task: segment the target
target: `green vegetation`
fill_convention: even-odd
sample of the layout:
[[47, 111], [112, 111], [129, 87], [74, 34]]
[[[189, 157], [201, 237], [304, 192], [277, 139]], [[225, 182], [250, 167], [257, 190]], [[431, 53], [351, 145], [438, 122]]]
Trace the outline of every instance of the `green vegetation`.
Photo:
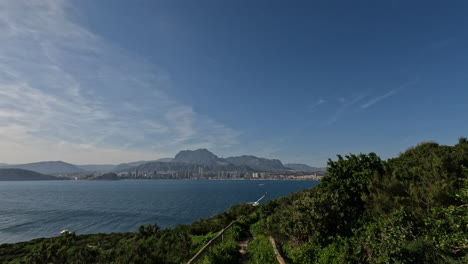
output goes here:
[[269, 238], [263, 235], [259, 235], [248, 245], [249, 259], [249, 264], [260, 264], [277, 263], [273, 248], [270, 242]]
[[[27, 264], [58, 263], [62, 264], [101, 263], [182, 263], [187, 261], [212, 238], [222, 229], [234, 220], [244, 215], [250, 215], [254, 209], [251, 205], [241, 204], [232, 207], [225, 212], [208, 219], [199, 220], [188, 226], [179, 226], [162, 230], [156, 225], [141, 226], [136, 233], [120, 233], [83, 235], [67, 234], [57, 237], [35, 240], [13, 244], [6, 244], [0, 245], [0, 263], [22, 263]], [[247, 234], [246, 231], [250, 223], [239, 221], [226, 232], [223, 240], [218, 243], [211, 249], [209, 254], [204, 255], [200, 263], [233, 263], [237, 263], [239, 253], [236, 242]]]
[[468, 263], [468, 142], [463, 137], [456, 146], [442, 146], [435, 143], [424, 143], [408, 150], [396, 158], [382, 162], [375, 154], [339, 156], [337, 161], [328, 160], [327, 175], [317, 187], [268, 203], [261, 208], [263, 230], [277, 239], [290, 263]]
[[432, 142], [424, 143], [409, 149], [396, 158], [383, 161], [374, 153], [342, 156], [328, 162], [327, 174], [317, 187], [274, 200], [256, 208], [245, 204], [235, 206], [223, 213], [210, 218], [197, 221], [190, 225], [160, 230], [157, 225], [141, 227], [137, 233], [124, 233], [85, 235], [68, 234], [58, 237], [13, 244], [0, 245], [0, 263], [183, 263], [189, 259], [224, 227], [234, 220], [239, 219], [211, 249], [206, 252], [198, 263], [238, 263], [240, 256], [238, 242], [252, 236], [254, 240], [248, 245], [249, 263], [275, 263], [275, 258], [268, 236], [274, 237], [283, 256], [289, 263], [468, 263], [468, 141], [463, 137], [456, 146], [443, 146]]

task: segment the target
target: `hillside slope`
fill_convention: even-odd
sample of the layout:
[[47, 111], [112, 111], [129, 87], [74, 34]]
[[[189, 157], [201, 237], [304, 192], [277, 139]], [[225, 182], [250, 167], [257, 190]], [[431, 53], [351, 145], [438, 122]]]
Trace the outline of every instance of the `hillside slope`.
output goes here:
[[248, 155], [244, 155], [242, 156], [232, 157], [226, 158], [226, 161], [238, 166], [247, 166], [255, 170], [260, 171], [269, 171], [286, 170], [287, 168], [283, 166], [283, 165], [280, 160], [274, 159], [259, 158], [259, 157]]
[[202, 165], [210, 166], [227, 165], [226, 162], [219, 158], [214, 154], [208, 150], [206, 149], [198, 149], [196, 150], [184, 150], [179, 152], [175, 157], [173, 161], [176, 162], [188, 163]]
[[72, 164], [61, 161], [44, 161], [42, 162], [38, 162], [25, 164], [13, 165], [7, 167], [10, 168], [14, 168], [28, 170], [33, 171], [44, 174], [60, 174], [79, 173], [83, 173], [87, 171]]
[[312, 172], [319, 171], [325, 171], [326, 169], [327, 168], [313, 167], [309, 166], [309, 165], [297, 163], [288, 163], [283, 165], [286, 167], [295, 170], [299, 170]]
[[8, 168], [0, 168], [0, 181], [21, 181], [42, 180], [56, 180], [60, 178], [58, 178], [53, 176], [41, 174], [33, 171], [23, 170], [24, 169]]

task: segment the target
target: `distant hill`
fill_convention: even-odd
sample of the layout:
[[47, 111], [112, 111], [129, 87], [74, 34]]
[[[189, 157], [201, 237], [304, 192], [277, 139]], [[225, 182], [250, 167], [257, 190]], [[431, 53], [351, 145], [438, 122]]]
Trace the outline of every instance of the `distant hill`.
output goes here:
[[242, 155], [244, 156], [232, 157], [226, 158], [225, 160], [232, 164], [239, 166], [247, 166], [255, 170], [262, 171], [266, 171], [285, 170], [288, 168], [284, 167], [280, 160], [276, 159], [272, 159], [260, 158], [255, 156], [247, 155]]
[[155, 162], [171, 162], [175, 159], [173, 158], [163, 158], [155, 160]]
[[183, 162], [149, 162], [133, 168], [130, 170], [135, 171], [137, 168], [140, 173], [149, 173], [160, 172], [179, 171], [183, 171], [195, 173], [198, 173], [200, 167], [202, 167], [204, 172], [234, 171], [245, 172], [250, 172], [254, 170], [246, 166], [238, 166], [231, 164], [227, 163], [222, 165], [206, 165], [198, 164]]
[[294, 170], [309, 171], [313, 172], [318, 171], [325, 171], [326, 169], [327, 168], [314, 167], [308, 166], [310, 165], [295, 163], [289, 163], [284, 165], [286, 167]]
[[112, 170], [113, 171], [120, 171], [135, 167], [148, 162], [154, 162], [152, 161], [134, 161], [136, 162], [122, 163], [121, 163], [115, 166]]
[[7, 168], [16, 168], [21, 169], [28, 170], [44, 174], [59, 174], [82, 173], [87, 171], [72, 164], [61, 161], [43, 161], [45, 162], [40, 162], [24, 164], [14, 165], [8, 165]]
[[211, 166], [217, 166], [230, 165], [223, 159], [221, 159], [217, 156], [211, 152], [206, 149], [200, 149], [196, 150], [184, 150], [179, 152], [175, 157], [173, 161], [175, 162], [179, 162], [195, 164]]
[[74, 165], [81, 169], [88, 171], [95, 172], [105, 172], [112, 171], [116, 166], [117, 165], [109, 164], [91, 164], [87, 165]]
[[283, 165], [280, 160], [274, 159], [259, 158], [259, 157], [248, 155], [239, 156], [239, 157], [220, 158], [208, 150], [206, 149], [200, 149], [196, 150], [188, 150], [180, 151], [175, 157], [173, 161], [178, 162], [202, 165], [209, 166], [215, 169], [218, 168], [221, 170], [227, 170], [228, 167], [234, 170], [240, 170], [240, 168], [244, 169], [248, 168], [254, 171], [267, 171], [288, 170]]
[[125, 163], [121, 163], [115, 166], [112, 170], [112, 171], [117, 172], [123, 171], [124, 170], [133, 169], [138, 166], [146, 163], [153, 162], [169, 162], [173, 161], [173, 158], [162, 158], [160, 159], [148, 161], [140, 161]]
[[0, 168], [0, 181], [21, 181], [42, 180], [58, 180], [59, 178], [53, 176], [41, 174], [36, 172], [22, 169], [12, 168]]
[[136, 167], [146, 163], [157, 162], [171, 162], [175, 159], [171, 158], [163, 158], [159, 159], [150, 161], [138, 161], [134, 162], [124, 163], [119, 164], [112, 169], [112, 171], [120, 171], [129, 169], [133, 169]]
[[103, 175], [97, 176], [91, 179], [92, 180], [120, 180], [120, 179], [117, 174], [110, 172], [112, 173], [101, 174]]

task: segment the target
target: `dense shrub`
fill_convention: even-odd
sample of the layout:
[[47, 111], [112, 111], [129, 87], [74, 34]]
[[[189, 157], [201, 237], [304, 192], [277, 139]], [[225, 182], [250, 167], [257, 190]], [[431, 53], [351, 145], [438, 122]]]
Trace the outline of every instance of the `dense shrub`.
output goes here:
[[277, 262], [271, 243], [268, 237], [261, 235], [255, 237], [255, 239], [249, 244], [248, 248], [249, 264], [273, 264]]

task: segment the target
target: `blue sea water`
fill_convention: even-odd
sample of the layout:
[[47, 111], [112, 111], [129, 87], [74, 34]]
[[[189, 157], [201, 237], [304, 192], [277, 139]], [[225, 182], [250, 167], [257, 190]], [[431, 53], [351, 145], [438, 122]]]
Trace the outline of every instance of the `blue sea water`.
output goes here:
[[31, 240], [35, 238], [57, 236], [61, 230], [66, 229], [74, 231], [78, 234], [94, 233], [133, 232], [142, 224], [152, 224], [156, 223], [163, 228], [175, 226], [181, 224], [189, 224], [196, 220], [209, 217], [221, 212], [238, 203], [255, 201], [266, 192], [268, 193], [262, 202], [284, 196], [297, 191], [315, 186], [318, 181], [239, 181], [221, 180], [217, 181], [199, 180], [124, 180], [120, 181], [54, 181], [0, 182], [0, 244]]

